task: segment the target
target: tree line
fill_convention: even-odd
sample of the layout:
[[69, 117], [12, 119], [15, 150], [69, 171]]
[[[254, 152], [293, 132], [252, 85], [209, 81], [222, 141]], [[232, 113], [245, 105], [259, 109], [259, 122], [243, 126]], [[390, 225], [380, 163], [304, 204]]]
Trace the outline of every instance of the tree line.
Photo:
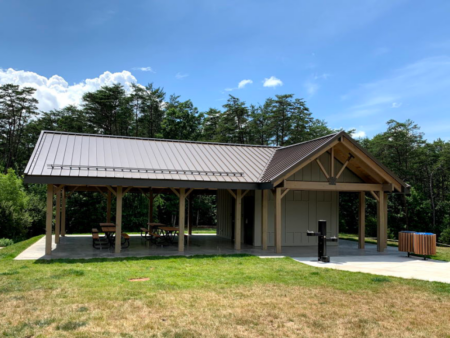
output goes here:
[[[95, 91], [84, 94], [80, 106], [71, 105], [61, 109], [44, 112], [38, 112], [38, 102], [34, 97], [35, 89], [9, 84], [0, 86], [0, 166], [7, 177], [12, 174], [7, 169], [12, 168], [19, 177], [23, 172], [41, 131], [45, 130], [186, 140], [284, 146], [309, 140], [335, 132], [322, 120], [314, 118], [304, 100], [292, 94], [277, 95], [269, 98], [261, 105], [248, 104], [237, 97], [230, 95], [221, 109], [212, 108], [201, 113], [191, 100], [182, 101], [178, 95], [167, 96], [163, 88], [149, 84], [145, 86], [133, 85], [130, 92], [126, 92], [123, 86], [119, 84], [103, 87]], [[364, 147], [400, 177], [412, 186], [411, 196], [395, 195], [389, 199], [389, 222], [390, 236], [394, 238], [399, 230], [406, 229], [436, 232], [444, 240], [450, 236], [450, 204], [449, 193], [450, 143], [442, 140], [427, 142], [417, 125], [411, 121], [400, 122], [389, 120], [385, 131], [370, 139], [366, 138], [359, 140]], [[100, 194], [76, 193], [68, 206], [68, 228], [74, 232], [86, 231], [102, 217], [105, 202]], [[357, 206], [355, 194], [341, 194], [340, 195], [340, 231], [355, 232], [357, 227], [355, 214]], [[200, 223], [215, 223], [215, 197], [206, 196], [195, 202], [194, 211], [200, 215]], [[125, 202], [130, 204], [128, 210], [131, 223], [146, 222], [146, 198], [128, 196]], [[42, 232], [44, 226], [37, 202], [33, 202], [33, 214], [21, 234]], [[175, 200], [169, 196], [159, 199], [156, 206], [161, 222], [177, 209]], [[367, 222], [369, 236], [376, 233], [375, 204], [369, 197]], [[44, 200], [44, 191], [42, 187], [28, 185], [22, 189], [29, 194], [39, 196]], [[0, 237], [6, 236], [5, 226], [0, 226]], [[7, 209], [0, 200], [0, 213]]]

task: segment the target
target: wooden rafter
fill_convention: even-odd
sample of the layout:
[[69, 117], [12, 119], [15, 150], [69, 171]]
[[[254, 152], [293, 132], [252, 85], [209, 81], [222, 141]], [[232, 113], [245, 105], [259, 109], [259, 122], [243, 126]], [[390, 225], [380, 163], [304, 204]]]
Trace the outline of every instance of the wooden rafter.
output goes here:
[[384, 187], [384, 184], [360, 183], [337, 183], [334, 185], [330, 185], [329, 182], [318, 182], [296, 181], [286, 181], [279, 187], [294, 190], [317, 191], [346, 191], [351, 192], [368, 191], [383, 191]]
[[134, 188], [131, 186], [132, 187], [128, 187], [126, 188], [128, 189], [124, 190], [123, 195], [125, 195], [129, 190], [130, 192], [130, 189]]
[[336, 177], [334, 176], [335, 172], [335, 150], [333, 146], [331, 149], [330, 170], [330, 177]]
[[65, 185], [61, 184], [63, 185], [54, 185], [54, 194], [58, 193], [62, 188], [64, 188]]
[[251, 190], [247, 190], [243, 193], [242, 194], [241, 198], [242, 198]]

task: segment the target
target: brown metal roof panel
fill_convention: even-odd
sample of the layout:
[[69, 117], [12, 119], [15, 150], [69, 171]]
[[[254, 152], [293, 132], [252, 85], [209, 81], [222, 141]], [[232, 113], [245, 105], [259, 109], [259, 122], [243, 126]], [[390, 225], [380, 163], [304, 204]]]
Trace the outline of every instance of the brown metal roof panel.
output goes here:
[[[170, 152], [174, 158], [178, 159], [178, 168], [187, 168], [187, 169], [191, 168], [191, 165], [187, 162], [188, 157], [182, 155], [184, 154], [180, 152], [180, 146], [174, 143], [167, 142], [167, 146], [170, 150]], [[201, 179], [196, 175], [183, 175], [184, 179], [189, 180], [195, 181]]]
[[49, 163], [51, 166], [54, 162], [55, 164], [55, 159], [57, 155], [59, 144], [61, 137], [61, 135], [54, 135], [51, 142], [50, 146], [46, 155], [47, 155], [41, 173], [43, 175], [52, 175], [52, 171], [53, 171], [52, 167], [49, 167]]
[[30, 174], [35, 175], [41, 175], [43, 170], [46, 165], [47, 156], [51, 146], [54, 135], [50, 135], [44, 134], [43, 137], [40, 148], [37, 153], [36, 156], [36, 160], [33, 167], [31, 168], [30, 173]]
[[299, 163], [320, 148], [338, 136], [338, 134], [333, 134], [318, 139], [278, 149], [275, 153], [261, 178], [261, 182], [268, 182], [273, 180], [289, 170], [298, 163]]

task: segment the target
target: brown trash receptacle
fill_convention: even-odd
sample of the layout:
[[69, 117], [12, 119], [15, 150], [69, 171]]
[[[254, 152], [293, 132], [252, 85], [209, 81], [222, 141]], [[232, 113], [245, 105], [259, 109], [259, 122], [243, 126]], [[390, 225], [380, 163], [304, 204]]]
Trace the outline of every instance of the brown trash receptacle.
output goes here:
[[414, 252], [414, 236], [416, 232], [412, 231], [401, 231], [400, 233], [399, 231], [398, 244], [398, 250], [402, 252], [406, 252], [410, 253]]
[[428, 255], [435, 255], [436, 253], [436, 235], [432, 233], [415, 233], [414, 236], [414, 254], [427, 256]]

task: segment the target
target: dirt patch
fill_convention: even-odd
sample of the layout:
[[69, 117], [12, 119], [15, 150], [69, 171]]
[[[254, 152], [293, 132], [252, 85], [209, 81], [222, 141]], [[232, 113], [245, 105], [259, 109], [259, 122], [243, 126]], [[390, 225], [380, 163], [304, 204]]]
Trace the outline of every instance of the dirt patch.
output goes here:
[[140, 282], [147, 281], [150, 279], [148, 278], [132, 278], [127, 281], [134, 282]]

